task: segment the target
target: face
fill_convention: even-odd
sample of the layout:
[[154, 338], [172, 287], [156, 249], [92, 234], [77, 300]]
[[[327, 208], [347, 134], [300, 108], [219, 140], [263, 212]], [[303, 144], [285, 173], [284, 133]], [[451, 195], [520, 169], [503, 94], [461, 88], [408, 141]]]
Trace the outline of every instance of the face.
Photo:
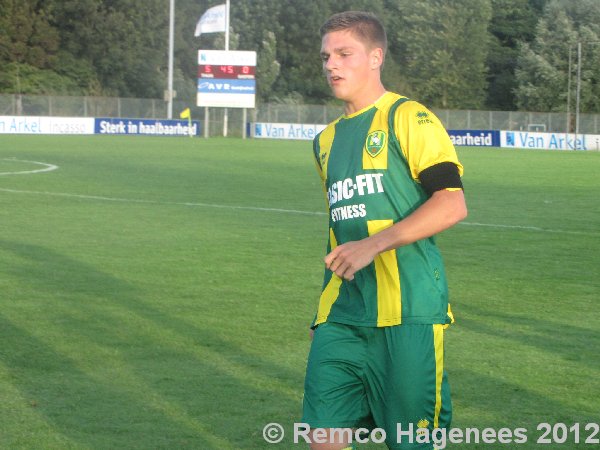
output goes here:
[[325, 75], [335, 97], [348, 103], [359, 102], [362, 97], [369, 94], [369, 90], [379, 82], [379, 70], [381, 63], [382, 51], [378, 48], [370, 50], [348, 30], [341, 30], [328, 33], [324, 35], [322, 40], [321, 55]]

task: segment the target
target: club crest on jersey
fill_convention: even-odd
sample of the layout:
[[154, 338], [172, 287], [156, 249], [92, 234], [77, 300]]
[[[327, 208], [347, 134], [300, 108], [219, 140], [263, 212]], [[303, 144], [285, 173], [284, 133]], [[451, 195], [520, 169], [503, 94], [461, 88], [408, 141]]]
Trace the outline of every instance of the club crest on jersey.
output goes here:
[[382, 151], [384, 146], [386, 143], [386, 132], [379, 130], [369, 133], [366, 140], [365, 147], [368, 154], [372, 157], [376, 157]]

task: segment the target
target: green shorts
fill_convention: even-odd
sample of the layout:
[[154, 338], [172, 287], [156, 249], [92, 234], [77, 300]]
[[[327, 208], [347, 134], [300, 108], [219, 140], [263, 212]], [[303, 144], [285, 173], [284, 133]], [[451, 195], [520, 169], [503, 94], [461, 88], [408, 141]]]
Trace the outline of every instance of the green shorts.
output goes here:
[[[327, 322], [318, 326], [315, 332], [309, 355], [306, 375], [302, 422], [313, 428], [381, 428], [385, 430], [387, 447], [394, 449], [433, 449], [433, 444], [417, 444], [417, 428], [449, 428], [452, 412], [449, 387], [443, 363], [443, 339], [444, 325], [402, 325], [378, 328], [356, 326]], [[411, 423], [413, 427], [414, 437], [412, 445], [407, 434], [397, 435], [399, 424], [402, 431], [408, 430]]]

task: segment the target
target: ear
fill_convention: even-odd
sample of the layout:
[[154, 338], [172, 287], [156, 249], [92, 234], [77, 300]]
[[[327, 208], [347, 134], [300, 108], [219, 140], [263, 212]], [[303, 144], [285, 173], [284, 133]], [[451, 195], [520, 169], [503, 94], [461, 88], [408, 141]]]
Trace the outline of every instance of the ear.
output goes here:
[[382, 66], [383, 62], [383, 50], [380, 48], [375, 48], [371, 51], [370, 56], [370, 66], [372, 70], [378, 69]]

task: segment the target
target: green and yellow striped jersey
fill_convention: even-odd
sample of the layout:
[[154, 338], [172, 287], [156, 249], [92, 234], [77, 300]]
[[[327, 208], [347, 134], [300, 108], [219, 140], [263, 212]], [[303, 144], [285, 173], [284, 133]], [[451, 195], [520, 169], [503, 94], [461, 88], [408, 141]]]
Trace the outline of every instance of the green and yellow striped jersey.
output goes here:
[[[418, 181], [419, 172], [438, 163], [454, 162], [462, 175], [462, 168], [447, 132], [434, 114], [420, 104], [399, 95], [388, 92], [372, 105], [351, 115], [341, 117], [330, 124], [315, 138], [313, 145], [315, 160], [327, 197], [329, 217], [329, 237], [327, 252], [345, 242], [359, 240], [381, 231], [408, 216], [429, 198]], [[357, 325], [382, 327], [410, 323], [429, 324], [450, 322], [452, 317], [449, 309], [446, 277], [441, 255], [432, 237], [378, 255], [372, 263], [356, 273], [353, 281], [343, 280], [326, 268], [317, 314], [313, 326], [328, 321]]]

